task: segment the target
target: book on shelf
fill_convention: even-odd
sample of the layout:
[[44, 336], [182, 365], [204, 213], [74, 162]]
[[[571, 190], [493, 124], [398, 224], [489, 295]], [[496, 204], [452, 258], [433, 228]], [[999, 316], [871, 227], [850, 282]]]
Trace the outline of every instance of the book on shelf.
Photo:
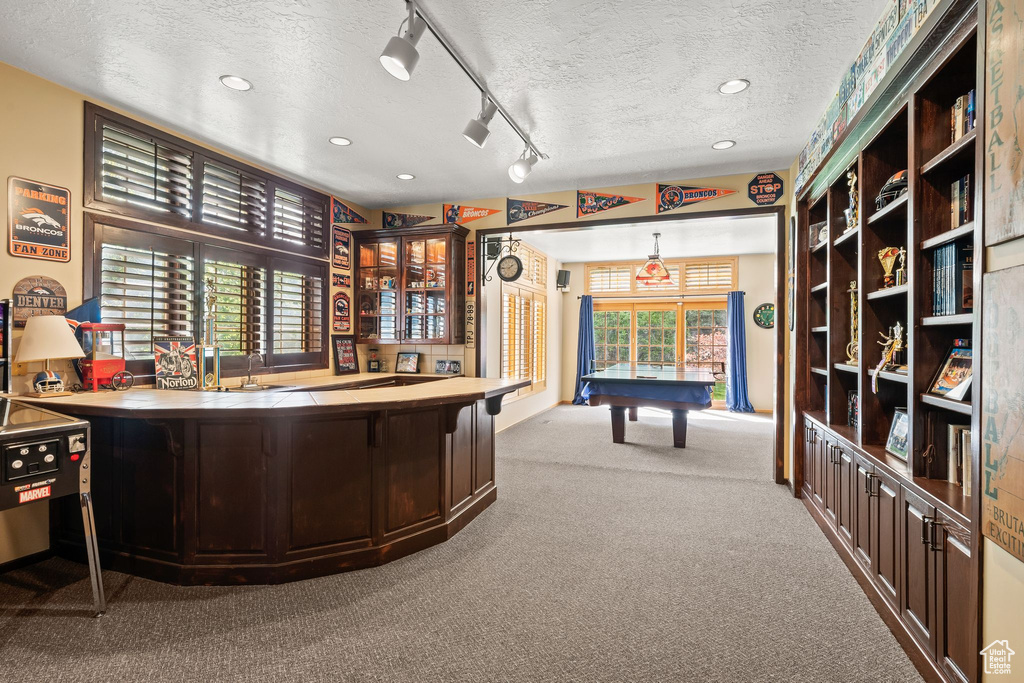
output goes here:
[[935, 248], [933, 256], [933, 317], [973, 312], [973, 242], [963, 240], [946, 244]]
[[963, 425], [949, 424], [947, 438], [947, 482], [963, 488], [964, 495], [970, 495], [971, 485], [971, 431], [969, 426]]
[[975, 90], [972, 89], [970, 92], [957, 98], [951, 110], [951, 144], [955, 142], [974, 129], [976, 121], [975, 114]]
[[951, 199], [950, 203], [951, 213], [951, 229], [957, 228], [969, 222], [972, 218], [972, 208], [970, 200], [971, 182], [971, 176], [968, 174], [951, 184]]

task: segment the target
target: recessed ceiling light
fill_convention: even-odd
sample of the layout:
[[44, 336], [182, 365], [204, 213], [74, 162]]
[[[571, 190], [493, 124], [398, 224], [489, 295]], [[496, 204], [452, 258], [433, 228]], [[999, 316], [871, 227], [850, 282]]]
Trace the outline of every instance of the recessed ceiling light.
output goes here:
[[347, 138], [339, 136], [329, 137], [329, 142], [334, 145], [341, 146], [348, 146], [352, 144], [351, 140]]
[[720, 140], [722, 141], [715, 142], [712, 146], [713, 149], [718, 150], [723, 150], [731, 148], [735, 146], [736, 142], [732, 140]]
[[749, 87], [750, 83], [747, 79], [732, 79], [721, 84], [718, 88], [720, 93], [725, 94], [736, 94], [743, 91]]
[[251, 82], [241, 77], [233, 75], [222, 75], [219, 80], [225, 86], [234, 90], [241, 91], [248, 91], [253, 87]]
[[398, 179], [405, 180], [411, 180], [416, 178], [413, 174], [405, 173], [401, 173], [396, 176]]

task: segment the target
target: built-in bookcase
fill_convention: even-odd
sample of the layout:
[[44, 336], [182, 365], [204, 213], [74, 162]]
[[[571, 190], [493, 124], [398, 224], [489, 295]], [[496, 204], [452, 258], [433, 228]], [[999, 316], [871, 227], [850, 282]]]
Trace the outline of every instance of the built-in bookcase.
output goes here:
[[[800, 212], [806, 287], [799, 294], [807, 303], [800, 338], [805, 364], [801, 407], [926, 494], [936, 503], [966, 522], [971, 520], [971, 500], [959, 485], [947, 481], [947, 436], [949, 424], [969, 425], [978, 408], [973, 391], [963, 400], [952, 400], [927, 393], [955, 339], [970, 339], [972, 348], [978, 345], [978, 310], [935, 316], [935, 270], [940, 247], [955, 242], [961, 254], [981, 240], [980, 219], [955, 225], [951, 211], [951, 185], [965, 176], [970, 175], [969, 203], [973, 211], [981, 161], [974, 129], [952, 142], [951, 111], [957, 99], [976, 88], [978, 40], [972, 34], [925, 78], [861, 149], [849, 167], [821, 192], [805, 201]], [[876, 391], [872, 390], [875, 368], [881, 358], [883, 336], [897, 321], [903, 327], [907, 349], [902, 356], [906, 369], [880, 371]], [[897, 409], [905, 409], [909, 415], [908, 459], [905, 463], [885, 451], [886, 441]], [[877, 254], [886, 247], [905, 248], [906, 284], [884, 288], [884, 271]], [[874, 201], [889, 178], [906, 169], [909, 191], [880, 209]], [[858, 174], [859, 221], [848, 231], [844, 212], [850, 205], [848, 171]], [[851, 340], [851, 283], [855, 283], [859, 346], [858, 363], [850, 363], [846, 348]], [[853, 391], [859, 397], [857, 427], [849, 425], [849, 397]], [[980, 248], [973, 256], [976, 283], [982, 254]], [[826, 226], [827, 238], [819, 242], [815, 233]]]
[[[936, 679], [970, 683], [978, 680], [980, 640], [979, 416], [981, 399], [976, 371], [972, 391], [961, 401], [931, 394], [930, 389], [955, 340], [970, 340], [975, 370], [980, 367], [981, 323], [979, 296], [983, 258], [979, 182], [983, 159], [978, 130], [953, 129], [956, 100], [976, 89], [979, 81], [978, 5], [959, 0], [947, 5], [948, 11], [914, 57], [880, 93], [865, 115], [851, 122], [807, 192], [798, 202], [796, 317], [797, 379], [794, 393], [798, 427], [804, 427], [803, 439], [797, 438], [793, 482], [812, 515], [849, 566], [877, 594], [879, 611], [890, 615], [916, 645], [907, 652], [924, 654], [923, 662], [934, 669]], [[954, 474], [969, 471], [969, 488], [948, 479], [950, 425], [972, 427], [971, 452]], [[899, 322], [907, 347], [897, 365], [875, 372], [883, 353], [882, 335]], [[890, 247], [905, 250], [905, 279], [887, 287], [879, 252]], [[907, 460], [885, 450], [890, 430], [899, 409], [907, 412]], [[892, 176], [906, 170], [906, 193], [877, 207], [876, 197]], [[851, 208], [848, 173], [857, 175], [857, 222], [849, 225], [844, 212]], [[949, 273], [960, 273], [973, 246], [973, 271], [950, 284]], [[953, 183], [971, 206], [953, 208]], [[855, 331], [859, 345], [855, 363], [846, 354]], [[856, 395], [857, 425], [849, 424], [850, 395]], [[963, 310], [965, 288], [974, 292], [973, 309]], [[975, 108], [981, 121], [983, 93], [977, 92]], [[959, 181], [970, 174], [970, 187], [962, 193]]]

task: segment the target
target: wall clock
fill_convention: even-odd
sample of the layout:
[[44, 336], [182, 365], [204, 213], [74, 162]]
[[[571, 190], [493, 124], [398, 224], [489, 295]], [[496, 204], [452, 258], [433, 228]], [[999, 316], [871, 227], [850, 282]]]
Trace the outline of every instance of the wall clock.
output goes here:
[[497, 263], [497, 273], [500, 278], [507, 282], [513, 282], [519, 278], [523, 269], [523, 263], [516, 255], [506, 255]]
[[760, 327], [766, 329], [770, 329], [774, 327], [775, 307], [773, 303], [765, 303], [756, 307], [753, 313], [753, 321]]

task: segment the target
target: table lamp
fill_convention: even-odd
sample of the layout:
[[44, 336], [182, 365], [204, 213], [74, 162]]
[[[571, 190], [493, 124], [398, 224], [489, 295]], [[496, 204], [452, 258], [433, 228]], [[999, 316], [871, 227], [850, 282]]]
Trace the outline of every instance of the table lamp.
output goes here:
[[72, 392], [65, 391], [63, 383], [59, 374], [50, 370], [50, 360], [83, 358], [85, 354], [64, 316], [59, 315], [37, 316], [28, 318], [15, 359], [15, 363], [45, 362], [45, 369], [36, 375], [33, 382], [34, 391], [24, 394], [36, 398], [68, 395]]

